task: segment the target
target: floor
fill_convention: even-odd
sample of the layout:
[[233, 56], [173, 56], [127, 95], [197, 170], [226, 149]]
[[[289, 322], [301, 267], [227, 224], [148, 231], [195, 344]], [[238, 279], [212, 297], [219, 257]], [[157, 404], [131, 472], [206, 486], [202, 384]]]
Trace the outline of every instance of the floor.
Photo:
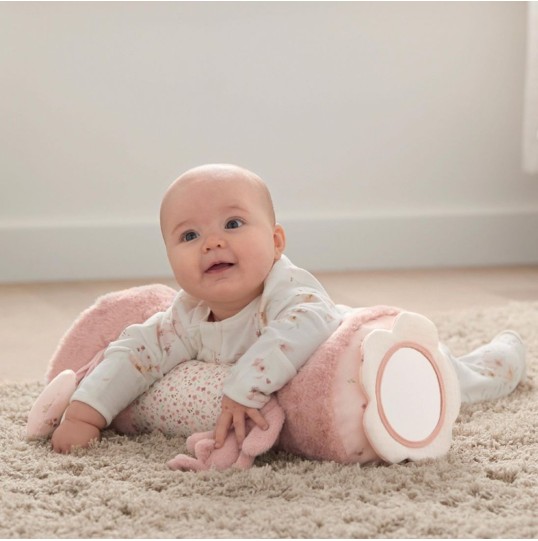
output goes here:
[[[326, 288], [335, 302], [355, 306], [382, 304], [398, 306], [427, 315], [437, 312], [475, 307], [499, 306], [514, 301], [538, 301], [538, 266], [460, 269], [351, 272], [341, 273], [321, 273], [315, 274]], [[158, 282], [174, 286], [173, 280], [149, 279], [143, 280], [23, 284], [0, 285], [0, 344], [2, 344], [3, 358], [0, 364], [0, 382], [9, 381], [20, 382], [42, 380], [48, 361], [60, 338], [78, 314], [93, 302], [96, 297], [107, 292], [149, 283]]]

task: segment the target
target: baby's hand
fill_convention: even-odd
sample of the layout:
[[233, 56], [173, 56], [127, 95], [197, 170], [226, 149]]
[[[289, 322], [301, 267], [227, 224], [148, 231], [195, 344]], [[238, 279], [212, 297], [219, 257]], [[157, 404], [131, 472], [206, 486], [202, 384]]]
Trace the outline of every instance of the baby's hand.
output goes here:
[[85, 422], [66, 419], [60, 425], [54, 432], [52, 436], [52, 446], [53, 450], [59, 453], [69, 453], [75, 447], [83, 448], [88, 447], [91, 441], [100, 439], [100, 430], [96, 427]]
[[99, 412], [86, 404], [79, 402], [73, 402], [66, 411], [65, 418], [52, 435], [52, 444], [53, 450], [59, 453], [68, 453], [75, 447], [85, 448], [89, 446], [92, 441], [99, 440], [101, 431], [106, 425], [106, 421]]
[[220, 448], [223, 444], [229, 430], [232, 425], [234, 429], [237, 441], [240, 447], [245, 439], [246, 431], [246, 417], [252, 419], [261, 429], [266, 430], [269, 426], [266, 420], [258, 409], [247, 407], [223, 395], [221, 413], [217, 421], [215, 431], [215, 447]]

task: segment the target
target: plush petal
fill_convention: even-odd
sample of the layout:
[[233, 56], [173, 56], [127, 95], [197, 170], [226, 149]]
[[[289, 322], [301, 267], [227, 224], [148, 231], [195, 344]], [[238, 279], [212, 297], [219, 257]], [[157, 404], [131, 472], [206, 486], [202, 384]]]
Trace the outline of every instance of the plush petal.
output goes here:
[[362, 355], [361, 378], [362, 385], [369, 403], [375, 400], [375, 389], [378, 372], [385, 356], [390, 351], [397, 345], [396, 338], [392, 332], [380, 329], [376, 329], [370, 333], [364, 338], [362, 346]]
[[437, 327], [427, 318], [417, 313], [403, 312], [396, 317], [392, 332], [396, 341], [401, 342], [409, 341], [419, 343], [426, 349], [433, 350], [437, 348], [439, 341]]
[[74, 371], [69, 369], [61, 372], [46, 386], [33, 405], [29, 414], [26, 429], [26, 435], [28, 439], [37, 439], [46, 438], [50, 436], [54, 430], [60, 423], [63, 415], [76, 388], [76, 375]]
[[406, 459], [416, 460], [443, 456], [448, 450], [452, 440], [452, 427], [459, 412], [460, 401], [458, 380], [451, 363], [440, 351], [437, 331], [434, 325], [423, 316], [411, 313], [402, 313], [396, 318], [392, 331], [375, 330], [366, 337], [363, 344], [363, 363], [361, 369], [361, 379], [368, 401], [363, 420], [367, 438], [380, 457], [387, 462], [396, 463]]

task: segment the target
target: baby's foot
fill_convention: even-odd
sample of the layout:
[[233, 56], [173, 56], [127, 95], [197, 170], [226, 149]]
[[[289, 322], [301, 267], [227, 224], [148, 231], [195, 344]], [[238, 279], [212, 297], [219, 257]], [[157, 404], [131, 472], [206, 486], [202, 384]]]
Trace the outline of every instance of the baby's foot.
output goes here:
[[479, 347], [466, 355], [457, 358], [452, 356], [445, 347], [445, 353], [450, 357], [458, 375], [461, 389], [462, 401], [466, 403], [475, 403], [487, 400], [494, 400], [509, 395], [525, 377], [526, 371], [526, 347], [518, 333], [510, 330], [505, 330], [498, 334], [489, 342]]
[[512, 330], [504, 330], [492, 339], [491, 344], [498, 344], [502, 348], [504, 347], [510, 354], [506, 356], [506, 377], [512, 379], [515, 384], [514, 387], [526, 378], [526, 347], [520, 335], [516, 332]]

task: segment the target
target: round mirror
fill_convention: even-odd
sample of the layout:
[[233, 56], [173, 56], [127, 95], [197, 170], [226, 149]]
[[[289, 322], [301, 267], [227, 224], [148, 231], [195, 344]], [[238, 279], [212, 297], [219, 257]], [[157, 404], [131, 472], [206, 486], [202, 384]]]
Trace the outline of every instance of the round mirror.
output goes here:
[[[421, 443], [433, 434], [440, 420], [442, 405], [442, 397], [437, 374], [429, 359], [418, 350], [408, 347], [402, 347], [394, 352], [384, 363], [384, 367], [378, 375], [378, 404], [383, 422], [392, 436], [404, 443]], [[421, 393], [414, 393], [413, 389], [421, 388]]]

